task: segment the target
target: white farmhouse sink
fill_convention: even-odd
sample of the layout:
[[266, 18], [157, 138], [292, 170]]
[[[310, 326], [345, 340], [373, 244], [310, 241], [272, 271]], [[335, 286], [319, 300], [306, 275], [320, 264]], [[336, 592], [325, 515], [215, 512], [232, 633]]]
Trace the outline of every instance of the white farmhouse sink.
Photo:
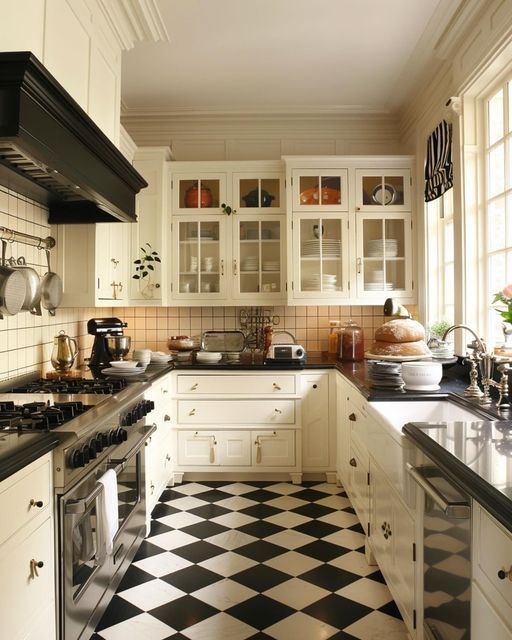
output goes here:
[[409, 401], [371, 402], [370, 405], [389, 426], [398, 431], [401, 432], [403, 425], [409, 422], [447, 422], [470, 421], [480, 421], [486, 419], [474, 411], [460, 406], [448, 400], [434, 400], [432, 401]]

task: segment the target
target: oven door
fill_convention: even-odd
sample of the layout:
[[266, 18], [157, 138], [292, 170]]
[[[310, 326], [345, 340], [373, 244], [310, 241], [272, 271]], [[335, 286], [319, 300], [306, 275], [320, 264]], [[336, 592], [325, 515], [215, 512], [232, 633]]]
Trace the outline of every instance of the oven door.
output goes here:
[[[106, 460], [97, 466], [77, 485], [59, 498], [59, 550], [61, 589], [61, 640], [76, 640], [82, 637], [83, 632], [91, 633], [107, 604], [111, 593], [115, 591], [145, 532], [145, 505], [144, 456], [142, 450], [145, 442], [154, 428], [146, 428], [136, 444], [124, 443], [114, 449], [114, 454], [120, 458]], [[113, 551], [111, 555], [105, 554], [100, 539], [101, 522], [99, 518], [100, 510], [99, 500], [104, 486], [97, 481], [108, 468], [114, 468], [117, 476], [119, 527], [113, 542]]]

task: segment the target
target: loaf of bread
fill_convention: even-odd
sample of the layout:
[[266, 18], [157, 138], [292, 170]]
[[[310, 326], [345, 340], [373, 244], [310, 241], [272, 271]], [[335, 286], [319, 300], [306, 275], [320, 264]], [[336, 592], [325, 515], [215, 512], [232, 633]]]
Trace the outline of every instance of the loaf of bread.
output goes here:
[[399, 343], [388, 342], [377, 340], [375, 340], [369, 350], [370, 355], [381, 356], [407, 357], [414, 356], [428, 356], [432, 354], [423, 340]]
[[381, 325], [375, 332], [375, 340], [390, 343], [407, 343], [425, 340], [425, 331], [423, 326], [417, 321], [410, 319], [395, 319]]

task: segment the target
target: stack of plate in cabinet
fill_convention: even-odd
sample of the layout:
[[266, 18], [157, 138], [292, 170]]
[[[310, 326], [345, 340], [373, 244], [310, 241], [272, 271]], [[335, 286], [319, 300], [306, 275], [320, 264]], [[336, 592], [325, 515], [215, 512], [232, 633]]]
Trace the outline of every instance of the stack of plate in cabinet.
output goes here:
[[401, 363], [383, 362], [375, 360], [368, 360], [366, 363], [368, 383], [371, 388], [379, 388], [393, 390], [400, 390], [404, 386], [404, 382], [401, 376]]
[[376, 239], [372, 240], [369, 240], [367, 246], [367, 257], [396, 257], [398, 254], [398, 243], [397, 239]]
[[336, 282], [337, 282], [337, 278], [336, 274], [319, 274], [314, 274], [303, 279], [302, 284], [302, 290], [305, 291], [334, 291], [338, 290]]
[[242, 260], [241, 267], [243, 271], [257, 271], [258, 269], [258, 257], [256, 256], [248, 256], [243, 261]]
[[[340, 258], [341, 240], [333, 239], [322, 239], [322, 243], [321, 247], [322, 251], [322, 256], [325, 258]], [[302, 257], [320, 257], [320, 239], [315, 239], [302, 242], [301, 253]]]

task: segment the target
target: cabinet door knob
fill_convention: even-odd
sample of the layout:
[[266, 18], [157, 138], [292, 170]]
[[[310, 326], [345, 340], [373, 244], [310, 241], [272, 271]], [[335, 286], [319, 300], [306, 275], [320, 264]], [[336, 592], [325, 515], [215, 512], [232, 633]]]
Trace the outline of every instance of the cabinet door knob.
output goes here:
[[30, 559], [30, 574], [32, 578], [38, 577], [39, 576], [38, 569], [43, 568], [44, 566], [44, 562], [42, 561], [38, 561], [34, 559]]
[[357, 418], [355, 413], [351, 413], [348, 417], [349, 420], [354, 422], [358, 419]]
[[37, 500], [31, 499], [29, 503], [30, 508], [31, 507], [34, 506], [40, 508], [42, 508], [44, 504], [42, 500]]
[[171, 419], [169, 415], [165, 414], [164, 417], [164, 421], [170, 421]]
[[512, 581], [512, 565], [508, 570], [508, 571], [502, 568], [497, 573], [499, 579], [502, 580], [506, 579], [508, 577], [509, 580]]
[[355, 458], [354, 457], [349, 460], [349, 462], [350, 466], [355, 467], [357, 467], [357, 462]]
[[166, 458], [165, 456], [166, 461], [170, 462], [171, 460], [171, 458], [169, 454], [166, 454]]
[[317, 384], [313, 384], [312, 387], [313, 389], [317, 389], [318, 385]]
[[236, 275], [238, 274], [238, 270], [237, 261], [235, 258], [233, 261], [233, 275], [237, 276]]

